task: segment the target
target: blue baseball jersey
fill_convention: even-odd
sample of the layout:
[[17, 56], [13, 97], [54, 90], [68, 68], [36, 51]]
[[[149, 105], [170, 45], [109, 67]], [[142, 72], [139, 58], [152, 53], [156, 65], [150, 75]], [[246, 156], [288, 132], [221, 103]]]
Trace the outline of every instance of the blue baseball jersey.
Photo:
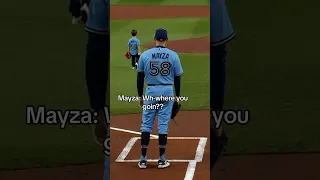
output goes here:
[[138, 62], [138, 69], [137, 67], [138, 72], [144, 72], [145, 76], [145, 82], [148, 84], [154, 84], [158, 85], [165, 84], [174, 84], [174, 78], [175, 76], [179, 76], [183, 74], [183, 70], [179, 57], [177, 53], [167, 48], [158, 46], [150, 49], [142, 53]]
[[87, 23], [85, 29], [90, 32], [92, 32], [98, 34], [109, 34], [110, 32], [110, 0], [90, 0], [89, 9], [89, 11]]
[[228, 12], [225, 2], [225, 0], [211, 0], [210, 9], [210, 29], [211, 45], [215, 45], [214, 46], [222, 44], [227, 42], [232, 39], [235, 35]]
[[138, 55], [139, 51], [138, 53], [138, 46], [140, 46], [140, 40], [138, 38], [134, 37], [132, 39], [131, 37], [128, 41], [128, 45], [130, 49], [130, 54], [133, 55]]

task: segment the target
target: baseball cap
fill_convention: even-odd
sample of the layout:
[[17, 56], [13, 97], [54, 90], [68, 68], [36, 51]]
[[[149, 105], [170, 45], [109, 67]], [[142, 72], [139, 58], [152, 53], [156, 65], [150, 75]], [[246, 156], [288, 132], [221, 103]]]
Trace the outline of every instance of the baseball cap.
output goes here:
[[164, 41], [168, 39], [167, 34], [167, 30], [166, 30], [162, 28], [159, 29], [158, 28], [155, 32], [155, 34], [154, 38], [158, 41]]

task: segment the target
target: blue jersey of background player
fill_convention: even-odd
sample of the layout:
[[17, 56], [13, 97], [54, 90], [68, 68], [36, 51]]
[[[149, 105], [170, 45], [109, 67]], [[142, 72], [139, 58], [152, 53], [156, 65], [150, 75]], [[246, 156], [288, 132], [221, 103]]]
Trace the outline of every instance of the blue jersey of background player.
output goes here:
[[[210, 9], [210, 37], [211, 42], [210, 53], [210, 107], [212, 111], [218, 111], [223, 110], [224, 98], [225, 91], [226, 69], [226, 53], [227, 55], [226, 46], [227, 42], [234, 38], [235, 35], [228, 12], [225, 2], [225, 0], [211, 0]], [[214, 127], [215, 123], [212, 116], [211, 119], [211, 144], [210, 148], [211, 170], [221, 153], [226, 147], [227, 137], [221, 127], [219, 128]]]
[[[109, 81], [110, 48], [110, 0], [90, 0], [88, 14], [88, 18], [87, 23], [85, 28], [88, 33], [87, 51], [86, 60], [86, 78], [91, 108], [99, 113], [98, 124], [95, 124], [94, 132], [96, 140], [99, 145], [103, 146], [105, 140], [110, 134], [110, 126], [109, 121], [106, 120], [110, 117], [108, 112], [108, 116], [105, 111], [105, 106], [109, 106], [109, 99], [110, 99], [107, 95], [107, 89]], [[103, 180], [110, 180], [110, 155], [105, 153], [104, 174]]]
[[132, 60], [132, 69], [138, 68], [137, 67], [137, 63], [139, 59], [140, 55], [140, 41], [137, 37], [137, 30], [132, 30], [131, 33], [132, 37], [128, 40], [128, 50], [131, 56]]
[[[130, 55], [138, 55], [139, 51], [138, 47], [140, 46], [140, 41], [136, 36], [136, 34], [134, 34], [134, 36], [128, 40], [128, 44]], [[136, 32], [135, 30], [132, 32]]]
[[[180, 88], [181, 80], [180, 76], [184, 73], [177, 53], [165, 47], [168, 38], [166, 29], [157, 29], [154, 38], [156, 46], [144, 52], [141, 56], [138, 63], [138, 67], [137, 88], [139, 97], [143, 97], [143, 91], [144, 79], [147, 85], [146, 89], [145, 96], [157, 97], [164, 96], [174, 97], [174, 89], [175, 87], [176, 97], [180, 97]], [[152, 131], [153, 124], [155, 120], [156, 114], [158, 114], [159, 151], [160, 153], [158, 164], [158, 168], [165, 168], [171, 165], [165, 158], [165, 150], [167, 142], [168, 126], [171, 119], [171, 114], [174, 101], [140, 100], [140, 105], [143, 109], [141, 131], [141, 158], [138, 166], [143, 169], [147, 167], [147, 149], [150, 139], [150, 134]], [[146, 108], [157, 104], [164, 104], [158, 109], [151, 107], [150, 109]]]
[[211, 0], [210, 9], [210, 35], [211, 45], [214, 46], [224, 44], [234, 38], [235, 34], [231, 22], [225, 2], [225, 0]]

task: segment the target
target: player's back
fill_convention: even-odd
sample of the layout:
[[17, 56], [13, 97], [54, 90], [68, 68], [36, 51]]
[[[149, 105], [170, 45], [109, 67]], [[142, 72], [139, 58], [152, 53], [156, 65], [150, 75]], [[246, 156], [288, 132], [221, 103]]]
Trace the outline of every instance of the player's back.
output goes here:
[[140, 46], [140, 42], [138, 38], [134, 37], [130, 38], [128, 41], [128, 45], [130, 48], [130, 53], [133, 55], [138, 54], [138, 46]]
[[110, 0], [90, 0], [89, 7], [88, 22], [87, 20], [86, 29], [87, 31], [99, 34], [109, 34], [110, 30]]
[[147, 84], [160, 85], [173, 85], [174, 83], [174, 77], [180, 75], [179, 73], [182, 73], [182, 69], [180, 63], [179, 57], [178, 57], [177, 53], [165, 47], [160, 46], [156, 46], [156, 47], [150, 49], [144, 52], [141, 56], [139, 62], [139, 64], [141, 60], [143, 64], [143, 66], [138, 67], [138, 71], [143, 71], [145, 74], [145, 81]]

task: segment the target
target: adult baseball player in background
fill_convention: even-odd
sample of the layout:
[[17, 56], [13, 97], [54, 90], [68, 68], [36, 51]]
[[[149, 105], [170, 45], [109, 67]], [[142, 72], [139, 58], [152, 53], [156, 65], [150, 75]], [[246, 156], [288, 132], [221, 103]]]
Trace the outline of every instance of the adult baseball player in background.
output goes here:
[[[110, 0], [91, 0], [89, 5], [89, 9], [88, 20], [85, 28], [88, 33], [88, 40], [86, 48], [87, 53], [86, 58], [86, 79], [87, 85], [91, 108], [99, 114], [98, 120], [98, 124], [94, 125], [94, 136], [96, 141], [101, 147], [105, 148], [104, 145], [105, 139], [109, 139], [110, 125], [108, 120], [109, 118], [109, 98], [105, 95], [109, 94], [107, 90], [109, 79], [110, 50]], [[106, 153], [105, 156], [104, 180], [110, 180], [110, 154]], [[105, 109], [106, 105], [108, 110], [106, 114]]]
[[[228, 13], [226, 5], [224, 0], [211, 0], [210, 9], [210, 38], [211, 36], [210, 43], [211, 45], [210, 52], [210, 103], [211, 111], [219, 111], [223, 110], [224, 99], [225, 91], [226, 69], [226, 44], [235, 36], [233, 29]], [[215, 128], [215, 123], [211, 112], [211, 147], [210, 145], [211, 170], [226, 146], [227, 141], [227, 137], [222, 128]]]
[[131, 56], [132, 64], [132, 69], [137, 69], [138, 61], [141, 53], [140, 48], [140, 41], [137, 37], [137, 30], [132, 30], [131, 33], [132, 37], [128, 40], [128, 50]]
[[165, 155], [167, 140], [168, 128], [171, 117], [174, 101], [163, 101], [145, 100], [144, 102], [142, 98], [143, 94], [144, 79], [147, 85], [146, 89], [145, 96], [157, 97], [164, 96], [174, 97], [174, 87], [175, 89], [175, 96], [179, 98], [180, 94], [181, 75], [183, 74], [183, 71], [178, 54], [170, 49], [166, 48], [166, 43], [168, 39], [167, 32], [165, 29], [157, 29], [154, 38], [156, 46], [146, 51], [142, 54], [138, 63], [137, 88], [140, 99], [140, 107], [146, 107], [158, 104], [163, 104], [162, 108], [157, 109], [153, 108], [143, 108], [141, 131], [141, 156], [138, 165], [141, 169], [147, 168], [147, 150], [149, 143], [153, 125], [157, 114], [158, 114], [158, 132], [159, 136], [158, 140], [159, 146], [159, 153], [158, 168], [162, 169], [170, 166], [170, 163], [166, 160]]

